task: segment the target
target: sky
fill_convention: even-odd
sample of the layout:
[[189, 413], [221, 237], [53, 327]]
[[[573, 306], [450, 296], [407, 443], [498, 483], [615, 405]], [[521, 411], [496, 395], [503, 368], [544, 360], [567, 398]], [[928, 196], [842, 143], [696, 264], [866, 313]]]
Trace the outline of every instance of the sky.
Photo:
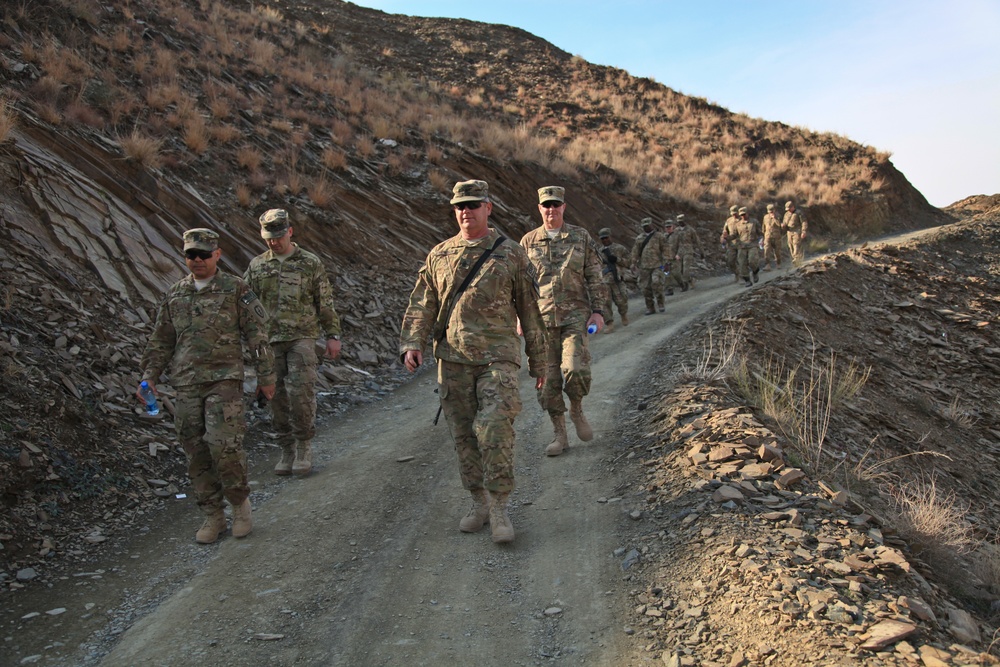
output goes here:
[[455, 0], [355, 0], [355, 4], [394, 13], [418, 16], [460, 18], [519, 27], [593, 63], [621, 68], [636, 76], [648, 77], [679, 92], [706, 99], [735, 112], [823, 132], [832, 132], [892, 154], [891, 161], [933, 205], [944, 207], [969, 195], [1000, 193], [1000, 0], [617, 0], [500, 0], [486, 3]]

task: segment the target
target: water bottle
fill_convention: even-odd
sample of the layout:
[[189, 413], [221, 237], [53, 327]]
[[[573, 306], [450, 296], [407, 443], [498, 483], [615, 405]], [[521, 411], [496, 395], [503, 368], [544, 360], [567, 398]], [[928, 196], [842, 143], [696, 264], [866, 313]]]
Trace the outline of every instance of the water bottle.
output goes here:
[[598, 327], [596, 323], [592, 323], [588, 325], [587, 329], [587, 333], [591, 335], [593, 335], [597, 333]]
[[147, 414], [150, 416], [158, 415], [159, 409], [156, 397], [153, 391], [149, 386], [148, 381], [142, 381], [140, 385], [140, 393], [144, 400]]

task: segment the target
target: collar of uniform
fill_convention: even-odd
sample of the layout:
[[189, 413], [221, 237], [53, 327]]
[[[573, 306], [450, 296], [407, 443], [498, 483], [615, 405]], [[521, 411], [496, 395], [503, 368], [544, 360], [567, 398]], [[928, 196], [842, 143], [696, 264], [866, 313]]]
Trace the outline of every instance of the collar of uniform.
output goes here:
[[[299, 246], [294, 242], [292, 242], [292, 251], [286, 258], [286, 260], [291, 258], [298, 254], [300, 250]], [[279, 256], [272, 250], [268, 249], [267, 253], [267, 257], [268, 261], [277, 260]]]

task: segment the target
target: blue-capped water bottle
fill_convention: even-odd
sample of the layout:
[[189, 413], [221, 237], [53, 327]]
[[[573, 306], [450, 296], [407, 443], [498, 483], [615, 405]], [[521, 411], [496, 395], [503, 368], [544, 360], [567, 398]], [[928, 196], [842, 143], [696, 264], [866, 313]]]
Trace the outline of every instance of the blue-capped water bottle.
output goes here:
[[157, 400], [154, 392], [147, 381], [142, 381], [140, 385], [140, 393], [145, 403], [146, 411], [149, 416], [154, 416], [159, 414], [159, 408]]
[[598, 325], [596, 323], [592, 323], [588, 325], [587, 330], [588, 334], [592, 335], [596, 334], [598, 329]]

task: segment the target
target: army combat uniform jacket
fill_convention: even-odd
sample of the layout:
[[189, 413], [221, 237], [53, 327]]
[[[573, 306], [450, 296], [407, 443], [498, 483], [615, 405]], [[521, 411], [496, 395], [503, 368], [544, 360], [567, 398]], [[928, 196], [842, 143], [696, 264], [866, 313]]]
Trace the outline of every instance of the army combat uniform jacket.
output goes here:
[[671, 258], [683, 255], [692, 255], [696, 252], [700, 253], [701, 249], [700, 242], [697, 236], [697, 232], [689, 225], [678, 226], [668, 240], [668, 253]]
[[[648, 234], [642, 233], [637, 236], [632, 249], [631, 258], [633, 264], [641, 269], [649, 269], [658, 268], [670, 262], [670, 258], [667, 238], [660, 232], [654, 230]], [[645, 238], [652, 235], [647, 242]]]
[[499, 234], [492, 227], [485, 238], [470, 242], [457, 235], [437, 245], [431, 250], [418, 274], [401, 327], [400, 352], [402, 356], [409, 350], [424, 351], [428, 336], [434, 334], [434, 356], [443, 361], [471, 365], [486, 365], [499, 360], [521, 365], [521, 340], [517, 334], [516, 323], [519, 317], [523, 329], [530, 376], [545, 377], [545, 328], [538, 306], [538, 289], [532, 268], [523, 249], [509, 239], [496, 248], [449, 313], [452, 297], [480, 256], [497, 241]]
[[623, 283], [630, 274], [630, 254], [624, 245], [617, 243], [612, 243], [607, 246], [600, 246], [599, 251], [599, 257], [603, 265], [602, 271], [604, 282], [609, 285]]
[[782, 225], [785, 231], [791, 233], [800, 234], [807, 231], [807, 222], [802, 218], [798, 212], [785, 211]]
[[784, 226], [778, 219], [774, 213], [768, 213], [764, 216], [762, 224], [763, 230], [763, 235], [766, 243], [779, 238], [784, 230]]
[[225, 380], [244, 380], [244, 369], [241, 339], [246, 341], [257, 372], [259, 385], [275, 384], [273, 354], [267, 340], [267, 315], [258, 298], [243, 280], [220, 270], [202, 291], [197, 290], [191, 274], [171, 286], [159, 308], [154, 328], [140, 363], [144, 380], [156, 382], [169, 365], [170, 382], [176, 387], [217, 382]]
[[594, 311], [601, 312], [610, 295], [602, 277], [602, 265], [597, 246], [588, 232], [579, 226], [563, 224], [555, 238], [550, 239], [545, 228], [539, 227], [525, 234], [520, 241], [521, 246], [527, 251], [528, 259], [535, 268], [540, 291], [539, 306], [546, 327], [580, 326], [581, 331]]
[[306, 339], [317, 339], [322, 332], [328, 335], [340, 335], [341, 329], [339, 317], [334, 307], [332, 289], [326, 275], [325, 267], [316, 255], [293, 244], [294, 250], [291, 255], [282, 260], [271, 249], [254, 258], [244, 275], [244, 279], [255, 293], [259, 295], [266, 311], [269, 315], [269, 342], [275, 343]]

